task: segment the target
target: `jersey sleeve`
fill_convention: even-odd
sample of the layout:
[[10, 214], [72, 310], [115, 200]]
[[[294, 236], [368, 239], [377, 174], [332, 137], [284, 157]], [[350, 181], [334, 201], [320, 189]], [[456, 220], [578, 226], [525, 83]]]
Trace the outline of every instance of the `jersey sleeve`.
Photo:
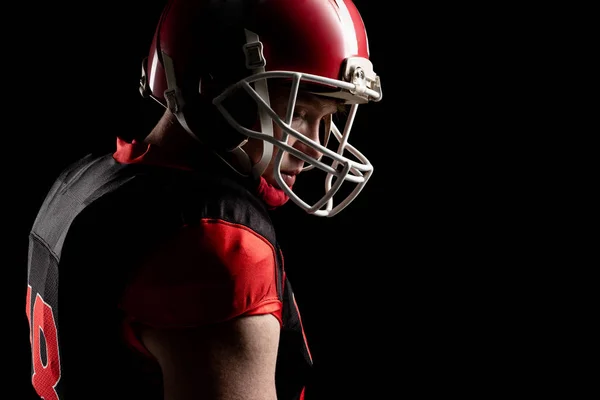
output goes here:
[[158, 327], [192, 327], [226, 321], [239, 316], [263, 314], [273, 314], [281, 323], [282, 303], [278, 297], [276, 251], [270, 242], [249, 228], [220, 220], [206, 219], [196, 226], [185, 226], [174, 236], [156, 248], [137, 271], [124, 293], [120, 306], [131, 321]]

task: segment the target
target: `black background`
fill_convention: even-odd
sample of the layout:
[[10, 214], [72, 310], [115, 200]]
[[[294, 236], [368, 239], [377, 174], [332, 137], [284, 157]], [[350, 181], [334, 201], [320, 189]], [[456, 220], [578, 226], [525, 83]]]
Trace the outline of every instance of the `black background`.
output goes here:
[[[511, 61], [496, 56], [504, 50], [496, 33], [481, 36], [487, 20], [467, 17], [460, 10], [400, 5], [387, 1], [355, 0], [367, 27], [374, 70], [381, 76], [384, 96], [381, 103], [360, 107], [351, 139], [376, 167], [373, 177], [351, 206], [332, 219], [306, 216], [291, 203], [277, 214], [288, 273], [294, 286], [318, 374], [306, 400], [349, 398], [378, 399], [394, 397], [388, 393], [412, 394], [408, 398], [426, 398], [434, 392], [461, 396], [503, 392], [525, 378], [513, 371], [531, 363], [528, 355], [509, 371], [504, 366], [513, 350], [516, 325], [501, 324], [530, 275], [520, 270], [518, 283], [502, 287], [507, 275], [515, 276], [514, 254], [530, 245], [525, 239], [535, 218], [521, 220], [518, 231], [508, 236], [516, 209], [536, 210], [522, 190], [504, 191], [506, 175], [524, 150], [498, 155], [513, 137], [506, 130], [521, 109], [500, 100], [510, 81], [497, 71], [510, 71]], [[151, 128], [147, 114], [156, 106], [141, 99], [138, 90], [141, 60], [145, 57], [163, 1], [130, 0], [124, 5], [117, 1], [37, 4], [5, 12], [17, 22], [5, 37], [5, 122], [5, 188], [3, 192], [7, 237], [6, 294], [7, 327], [2, 334], [10, 336], [4, 357], [10, 360], [7, 383], [16, 399], [30, 399], [30, 360], [25, 304], [27, 235], [47, 190], [62, 167], [93, 149], [114, 149], [114, 133], [125, 130], [142, 132]], [[529, 323], [522, 310], [514, 314], [519, 326]], [[515, 180], [518, 190], [527, 184]]]

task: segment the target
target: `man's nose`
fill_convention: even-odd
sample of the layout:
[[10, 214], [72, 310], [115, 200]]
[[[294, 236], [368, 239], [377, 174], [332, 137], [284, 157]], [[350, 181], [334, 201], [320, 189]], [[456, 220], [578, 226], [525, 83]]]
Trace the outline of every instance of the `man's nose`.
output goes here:
[[[295, 147], [306, 155], [318, 159], [321, 157], [322, 153], [317, 150], [311, 146], [304, 143], [298, 140], [293, 147]], [[312, 124], [308, 127], [301, 133], [308, 138], [321, 145], [319, 132], [320, 124], [316, 123], [317, 124]]]

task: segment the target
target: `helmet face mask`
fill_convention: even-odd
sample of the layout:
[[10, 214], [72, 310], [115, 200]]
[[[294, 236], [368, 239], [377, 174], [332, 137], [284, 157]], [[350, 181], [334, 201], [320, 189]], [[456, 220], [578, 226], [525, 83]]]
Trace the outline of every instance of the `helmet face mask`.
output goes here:
[[[340, 131], [334, 122], [329, 117], [322, 144], [310, 139], [292, 127], [292, 119], [296, 101], [300, 93], [300, 82], [304, 79], [301, 73], [281, 72], [265, 72], [245, 79], [234, 85], [215, 98], [213, 102], [231, 126], [244, 135], [267, 142], [277, 149], [275, 157], [274, 177], [280, 187], [292, 201], [309, 213], [319, 216], [333, 216], [343, 209], [359, 194], [371, 175], [373, 168], [368, 159], [349, 143], [348, 139], [358, 104], [351, 104], [344, 128]], [[318, 169], [326, 174], [323, 196], [312, 204], [308, 204], [286, 185], [281, 175], [281, 165], [285, 152], [305, 162], [304, 171]], [[248, 128], [238, 122], [221, 103], [232, 93], [242, 87], [257, 103], [259, 115], [263, 115], [269, 126], [275, 124], [281, 130], [281, 138], [274, 135], [272, 129], [263, 127], [259, 130]], [[292, 79], [287, 106], [287, 112], [285, 116], [278, 115], [268, 102], [253, 88], [252, 83], [262, 80], [267, 82], [283, 78]], [[344, 182], [356, 184], [356, 188], [340, 203], [334, 207], [333, 196]], [[321, 155], [317, 158], [306, 154], [289, 144], [289, 138], [293, 138], [314, 149]], [[320, 77], [308, 76], [306, 81], [312, 83]], [[331, 149], [332, 139], [336, 139], [337, 148]], [[327, 81], [330, 86], [335, 82]], [[344, 86], [344, 81], [338, 84]]]
[[[310, 0], [299, 2], [272, 0], [246, 3], [245, 13], [224, 23], [215, 17], [208, 1], [171, 0], [162, 15], [142, 75], [141, 92], [169, 108], [188, 132], [201, 141], [206, 142], [217, 151], [228, 151], [245, 154], [241, 149], [249, 137], [263, 142], [262, 156], [250, 171], [238, 171], [243, 174], [262, 175], [270, 163], [274, 166], [273, 178], [291, 200], [310, 214], [330, 217], [340, 212], [358, 195], [372, 174], [373, 167], [366, 157], [347, 141], [359, 105], [382, 99], [380, 79], [375, 73], [369, 57], [366, 33], [361, 17], [350, 0]], [[333, 99], [350, 107], [341, 131], [331, 119], [327, 120], [321, 144], [293, 128], [292, 119], [298, 95], [302, 92]], [[304, 201], [285, 182], [281, 173], [281, 167], [286, 153], [304, 162], [303, 171], [319, 171], [324, 174], [324, 193], [313, 202]], [[269, 88], [282, 82], [289, 86], [286, 115], [278, 115], [272, 107]], [[208, 134], [222, 136], [218, 138], [203, 139], [202, 122], [207, 116], [207, 105], [213, 106], [226, 129], [208, 129]], [[257, 114], [253, 118], [240, 117], [240, 109], [226, 106], [242, 92], [256, 107], [243, 107]], [[214, 27], [216, 32], [210, 37], [192, 35], [184, 27], [201, 23], [203, 33]], [[355, 187], [337, 204], [332, 200], [344, 182]], [[290, 142], [300, 142], [320, 155], [315, 158], [293, 146]], [[224, 60], [205, 55], [224, 54], [228, 45], [230, 54]], [[229, 31], [221, 42], [218, 32], [224, 29]], [[297, 15], [312, 17], [309, 25]]]

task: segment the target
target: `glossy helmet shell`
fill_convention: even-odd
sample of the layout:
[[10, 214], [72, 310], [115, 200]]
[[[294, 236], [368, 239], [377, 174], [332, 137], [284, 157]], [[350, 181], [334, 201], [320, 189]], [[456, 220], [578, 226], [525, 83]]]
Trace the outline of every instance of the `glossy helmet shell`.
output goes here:
[[[266, 71], [292, 71], [316, 75], [337, 80], [343, 78], [346, 60], [353, 57], [369, 59], [368, 39], [363, 21], [355, 5], [349, 0], [247, 0], [243, 1], [193, 0], [169, 0], [160, 17], [150, 48], [148, 58], [144, 61], [141, 88], [142, 95], [152, 97], [164, 106], [168, 106], [165, 92], [168, 88], [163, 53], [173, 61], [174, 77], [185, 103], [183, 112], [190, 121], [194, 132], [194, 121], [201, 117], [203, 125], [215, 117], [210, 113], [199, 111], [211, 106], [211, 100], [229, 86], [250, 75], [252, 71], [247, 68], [243, 47], [246, 43], [245, 30], [254, 32], [262, 43]], [[244, 136], [227, 128], [231, 135], [218, 139], [216, 144], [223, 147], [232, 147], [242, 143]], [[248, 119], [256, 118], [256, 109], [249, 106]]]

